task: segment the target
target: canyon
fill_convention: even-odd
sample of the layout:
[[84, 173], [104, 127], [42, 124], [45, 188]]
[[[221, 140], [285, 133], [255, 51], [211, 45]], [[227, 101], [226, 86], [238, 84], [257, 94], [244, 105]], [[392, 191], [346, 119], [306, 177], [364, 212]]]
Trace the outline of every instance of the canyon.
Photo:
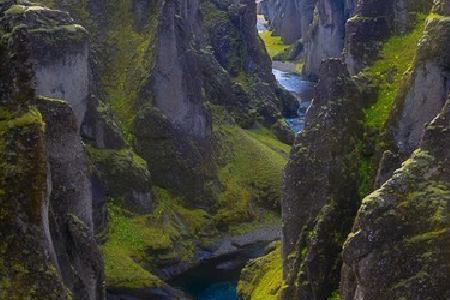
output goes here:
[[449, 299], [450, 251], [450, 0], [261, 0], [74, 0], [0, 0], [0, 299], [110, 299], [114, 300], [175, 299], [310, 300]]

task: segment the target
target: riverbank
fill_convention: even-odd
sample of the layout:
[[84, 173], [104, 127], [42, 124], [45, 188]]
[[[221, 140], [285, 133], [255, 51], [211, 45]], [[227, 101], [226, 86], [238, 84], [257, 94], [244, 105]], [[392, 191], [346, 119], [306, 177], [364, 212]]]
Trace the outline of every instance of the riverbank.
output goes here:
[[245, 234], [230, 236], [226, 236], [216, 242], [213, 248], [205, 250], [202, 260], [195, 266], [184, 272], [169, 282], [173, 286], [178, 288], [194, 299], [201, 300], [206, 299], [225, 300], [237, 299], [236, 286], [239, 279], [242, 268], [247, 264], [249, 260], [265, 255], [270, 244], [275, 241], [280, 240], [281, 236], [281, 226], [267, 226]]

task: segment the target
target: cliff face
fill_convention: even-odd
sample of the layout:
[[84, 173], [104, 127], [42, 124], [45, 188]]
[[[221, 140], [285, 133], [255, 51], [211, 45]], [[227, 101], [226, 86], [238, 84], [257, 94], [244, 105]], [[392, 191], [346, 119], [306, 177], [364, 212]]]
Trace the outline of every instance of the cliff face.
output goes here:
[[376, 1], [357, 1], [356, 10], [353, 17], [349, 19], [346, 25], [346, 30], [344, 56], [350, 72], [352, 75], [356, 74], [365, 67], [372, 63], [377, 58], [382, 43], [385, 39], [393, 34], [400, 34], [410, 31], [413, 27], [416, 19], [414, 14], [418, 12], [425, 13], [430, 10], [432, 4], [431, 1], [403, 0], [385, 1], [381, 4]]
[[345, 65], [339, 60], [329, 60], [322, 63], [319, 83], [316, 87], [315, 98], [308, 112], [305, 129], [297, 138], [285, 171], [283, 186], [283, 262], [284, 278], [287, 284], [287, 289], [284, 293], [285, 299], [326, 299], [338, 287], [340, 258], [339, 251], [341, 240], [349, 232], [358, 203], [358, 181], [357, 142], [363, 132], [357, 121], [362, 117], [361, 95], [357, 83], [350, 78]]
[[[281, 171], [286, 161], [287, 145], [277, 140], [276, 135], [291, 143], [293, 136], [281, 118], [296, 111], [296, 100], [278, 87], [271, 72], [271, 63], [256, 32], [256, 4], [249, 0], [223, 2], [186, 0], [168, 1], [44, 1], [52, 9], [25, 1], [1, 1], [2, 68], [0, 84], [2, 105], [0, 109], [2, 139], [1, 154], [5, 159], [0, 188], [1, 208], [8, 209], [1, 222], [8, 225], [0, 253], [9, 263], [0, 266], [2, 289], [8, 299], [27, 282], [39, 286], [38, 291], [23, 288], [23, 295], [38, 299], [54, 298], [103, 299], [105, 292], [105, 283], [111, 298], [125, 294], [143, 298], [147, 295], [170, 299], [183, 298], [182, 294], [168, 286], [164, 281], [198, 263], [211, 250], [210, 241], [231, 227], [258, 219], [264, 212], [279, 209]], [[33, 183], [33, 192], [25, 195], [19, 192], [25, 179]], [[98, 238], [104, 259], [105, 281], [103, 274], [103, 265], [94, 236]], [[13, 253], [20, 240], [25, 241], [24, 252]], [[25, 230], [14, 238], [13, 234], [23, 222]], [[24, 259], [27, 250], [34, 254], [32, 259]], [[10, 200], [15, 198], [20, 205], [13, 207]], [[197, 251], [205, 244], [201, 258]], [[19, 162], [15, 156], [25, 156]]]
[[303, 39], [303, 43], [305, 47], [305, 65], [304, 72], [308, 75], [317, 75], [322, 59], [331, 58], [337, 58], [341, 57], [344, 44], [345, 26], [347, 20], [353, 12], [354, 6], [353, 1], [336, 1], [318, 0], [315, 9], [315, 16], [308, 30], [308, 34]]
[[302, 38], [306, 34], [308, 27], [312, 22], [313, 18], [314, 5], [314, 1], [310, 0], [291, 0], [287, 1], [273, 0], [264, 0], [259, 3], [259, 13], [265, 15], [270, 22], [270, 25], [274, 32], [282, 37], [285, 43], [290, 44]]
[[397, 100], [395, 111], [392, 117], [392, 130], [396, 145], [401, 153], [411, 153], [419, 144], [423, 131], [424, 125], [430, 122], [437, 114], [441, 109], [450, 90], [450, 75], [448, 69], [450, 65], [450, 59], [447, 46], [450, 41], [448, 22], [442, 17], [445, 15], [438, 15], [428, 19], [424, 35], [419, 42], [417, 53], [415, 60], [414, 66], [408, 75], [407, 81], [403, 92]]
[[304, 59], [305, 65], [303, 72], [307, 75], [313, 77], [318, 77], [321, 60], [328, 58], [340, 58], [344, 47], [345, 25], [347, 20], [354, 12], [356, 1], [352, 0], [329, 1], [325, 0], [314, 1], [308, 0], [295, 0], [283, 1], [267, 0], [260, 3], [260, 12], [266, 16], [274, 33], [282, 36], [284, 42], [288, 44], [292, 44], [298, 40], [304, 47], [303, 53], [299, 56]]
[[345, 244], [343, 253], [345, 263], [342, 276], [343, 280], [342, 287], [343, 299], [372, 299], [405, 297], [410, 298], [418, 298], [447, 299], [450, 292], [445, 279], [450, 269], [447, 263], [449, 235], [447, 229], [447, 207], [449, 202], [448, 189], [449, 175], [447, 169], [449, 156], [448, 147], [449, 108], [448, 103], [427, 128], [419, 148], [402, 165], [384, 185], [365, 199], [359, 211], [353, 230]]
[[[430, 2], [414, 1], [395, 1], [382, 5], [368, 1], [358, 1], [356, 13], [346, 24], [344, 59], [348, 66], [329, 68], [329, 74], [322, 72], [331, 62], [322, 62], [315, 98], [308, 113], [306, 130], [297, 138], [285, 174], [283, 190], [283, 272], [287, 286], [282, 295], [287, 299], [323, 299], [340, 294], [342, 299], [426, 299], [444, 299], [448, 297], [448, 286], [444, 283], [448, 273], [445, 260], [448, 237], [445, 227], [448, 184], [446, 138], [448, 123], [448, 104], [444, 105], [449, 93], [448, 74], [448, 6], [446, 1], [436, 2], [430, 14]], [[332, 101], [324, 101], [327, 91], [332, 99], [354, 99], [341, 102], [342, 111], [338, 113]], [[336, 92], [340, 82], [347, 82], [344, 94]], [[363, 203], [356, 215], [361, 197]], [[378, 189], [365, 198], [374, 188]], [[351, 228], [352, 233], [345, 239]]]
[[404, 84], [400, 89], [387, 129], [393, 140], [392, 150], [386, 151], [380, 164], [384, 179], [379, 179], [380, 184], [386, 181], [381, 187], [364, 199], [355, 222], [354, 227], [344, 246], [344, 266], [342, 270], [342, 296], [346, 299], [373, 299], [402, 297], [444, 299], [448, 297], [449, 290], [444, 282], [448, 269], [445, 259], [448, 237], [445, 227], [445, 208], [447, 204], [448, 175], [445, 166], [448, 165], [447, 140], [446, 134], [448, 126], [448, 103], [444, 104], [449, 91], [447, 82], [448, 56], [448, 34], [446, 2], [435, 2], [434, 12], [428, 17], [423, 35], [419, 43], [413, 66], [405, 75]]
[[[103, 271], [102, 262], [94, 237], [92, 194], [87, 163], [79, 134], [79, 127], [86, 109], [87, 82], [87, 34], [83, 27], [76, 25], [66, 13], [28, 4], [19, 5], [12, 0], [1, 4], [2, 59], [7, 70], [2, 70], [2, 119], [1, 124], [2, 147], [1, 202], [5, 212], [2, 216], [2, 241], [1, 292], [2, 298], [18, 299], [25, 298], [45, 298], [56, 299], [72, 297], [76, 299], [98, 299], [103, 297]], [[42, 96], [60, 96], [61, 100]], [[74, 103], [74, 111], [66, 103]], [[60, 76], [70, 71], [66, 78]]]

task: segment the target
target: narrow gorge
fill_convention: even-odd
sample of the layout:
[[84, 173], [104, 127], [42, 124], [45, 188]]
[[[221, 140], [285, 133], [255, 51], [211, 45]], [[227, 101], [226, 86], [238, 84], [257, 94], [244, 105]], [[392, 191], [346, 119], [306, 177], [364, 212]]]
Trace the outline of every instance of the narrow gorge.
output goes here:
[[450, 0], [35, 0], [0, 0], [0, 299], [149, 300], [450, 300], [450, 69]]

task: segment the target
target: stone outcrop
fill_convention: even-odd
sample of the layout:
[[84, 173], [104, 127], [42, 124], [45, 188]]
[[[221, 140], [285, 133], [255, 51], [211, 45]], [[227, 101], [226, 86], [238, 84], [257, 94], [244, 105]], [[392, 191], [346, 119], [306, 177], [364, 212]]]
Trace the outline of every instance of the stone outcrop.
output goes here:
[[[7, 61], [1, 75], [1, 150], [2, 160], [1, 182], [2, 232], [2, 264], [0, 268], [1, 298], [20, 299], [24, 298], [43, 299], [102, 299], [104, 294], [102, 261], [94, 237], [94, 226], [90, 177], [87, 161], [79, 133], [79, 126], [83, 119], [87, 90], [86, 77], [87, 33], [81, 26], [75, 25], [67, 13], [29, 4], [23, 1], [5, 1], [0, 6], [0, 23], [2, 30], [2, 62]], [[65, 99], [55, 99], [42, 96], [53, 94]], [[50, 60], [50, 55], [55, 58], [55, 65]], [[73, 95], [64, 94], [75, 90]]]
[[5, 29], [13, 32], [20, 23], [34, 33], [29, 35], [29, 45], [33, 50], [30, 54], [30, 58], [33, 62], [36, 82], [35, 90], [38, 95], [53, 97], [66, 100], [72, 107], [76, 116], [78, 127], [83, 122], [87, 104], [89, 78], [88, 69], [88, 34], [82, 26], [73, 24], [73, 20], [68, 13], [56, 10], [50, 10], [42, 6], [14, 4], [3, 13], [2, 22]]
[[344, 47], [345, 25], [348, 18], [352, 15], [354, 7], [354, 1], [342, 1], [320, 0], [316, 2], [314, 18], [308, 30], [307, 36], [303, 37], [303, 42], [305, 49], [305, 62], [304, 73], [310, 76], [317, 76], [319, 69], [322, 60], [328, 58], [340, 58]]
[[197, 61], [194, 45], [202, 42], [197, 37], [201, 37], [200, 27], [199, 0], [183, 0], [181, 1], [163, 1], [156, 31], [155, 58], [150, 87], [154, 103], [171, 122], [175, 128], [180, 129], [182, 133], [199, 138], [207, 138], [211, 133], [211, 118], [204, 105], [204, 100], [201, 92], [202, 82], [192, 74], [200, 74], [199, 65]]
[[378, 1], [366, 0], [361, 0], [357, 2], [356, 9], [354, 16], [350, 18], [346, 24], [344, 58], [352, 75], [356, 74], [365, 67], [371, 64], [377, 57], [383, 41], [393, 34], [401, 34], [411, 30], [415, 22], [415, 13], [427, 13], [432, 5], [431, 1], [413, 0], [391, 0], [380, 3]]
[[[387, 123], [386, 129], [390, 147], [382, 157], [375, 186], [380, 187], [400, 165], [419, 145], [426, 124], [430, 122], [443, 107], [446, 97], [450, 90], [448, 66], [450, 61], [448, 56], [449, 32], [449, 24], [444, 16], [437, 14], [427, 18], [425, 29], [417, 47], [416, 56], [411, 68], [406, 74]], [[437, 12], [439, 6], [434, 8]]]
[[450, 74], [449, 70], [450, 64], [449, 48], [450, 38], [450, 22], [443, 17], [437, 16], [428, 19], [424, 34], [419, 43], [413, 69], [408, 75], [408, 78], [404, 88], [397, 101], [395, 109], [393, 113], [392, 127], [393, 135], [396, 145], [401, 153], [410, 153], [419, 146], [425, 124], [429, 123], [437, 114], [443, 106], [447, 95], [450, 90]]
[[77, 128], [77, 121], [71, 108], [64, 101], [45, 98], [39, 98], [36, 106], [41, 111], [46, 127], [45, 133], [48, 158], [49, 171], [47, 180], [50, 184], [48, 192], [49, 198], [49, 221], [50, 235], [56, 258], [56, 268], [61, 277], [65, 287], [71, 290], [75, 299], [101, 299], [103, 292], [103, 269], [102, 260], [94, 238], [94, 225], [92, 205], [92, 193], [88, 163]]
[[345, 65], [339, 60], [326, 60], [322, 65], [313, 103], [307, 114], [305, 130], [297, 137], [290, 159], [285, 171], [283, 186], [283, 258], [284, 276], [287, 286], [283, 296], [287, 299], [325, 299], [337, 288], [339, 280], [339, 250], [343, 242], [343, 238], [350, 230], [354, 215], [358, 206], [358, 154], [355, 150], [357, 141], [362, 133], [358, 120], [362, 117], [361, 96], [356, 82], [350, 78]]
[[448, 101], [441, 113], [427, 127], [419, 149], [415, 150], [410, 159], [406, 160], [402, 165], [382, 187], [364, 199], [355, 222], [353, 230], [345, 244], [343, 254], [345, 265], [342, 272], [342, 299], [395, 299], [399, 298], [414, 299], [447, 299], [450, 295], [447, 279], [450, 269], [447, 258], [450, 238], [448, 231], [449, 177], [448, 167], [450, 155], [448, 151], [450, 110]]
[[282, 37], [285, 43], [290, 44], [302, 38], [306, 33], [309, 26], [313, 22], [314, 1], [308, 0], [290, 0], [286, 1], [276, 0], [264, 0], [259, 3], [259, 13], [265, 16], [270, 23], [270, 27], [274, 32]]

